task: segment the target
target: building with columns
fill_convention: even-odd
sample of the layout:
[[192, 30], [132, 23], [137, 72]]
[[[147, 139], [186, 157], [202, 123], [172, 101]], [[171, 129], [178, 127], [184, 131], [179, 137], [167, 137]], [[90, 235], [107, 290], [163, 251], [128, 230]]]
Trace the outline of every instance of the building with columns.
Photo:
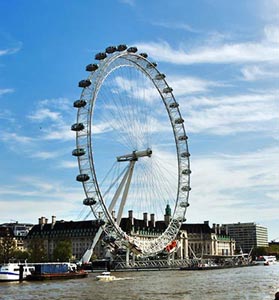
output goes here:
[[184, 258], [189, 258], [202, 257], [206, 255], [223, 255], [227, 256], [234, 255], [235, 249], [235, 241], [230, 237], [224, 233], [221, 229], [220, 225], [213, 224], [213, 228], [210, 228], [208, 220], [203, 223], [196, 223], [192, 224], [186, 223], [182, 224], [178, 238], [180, 247], [177, 253], [179, 257]]
[[[99, 222], [97, 220], [85, 221], [65, 221], [63, 220], [57, 221], [55, 216], [52, 216], [51, 222], [48, 222], [48, 219], [44, 217], [39, 218], [39, 221], [37, 225], [34, 225], [26, 237], [25, 242], [28, 248], [34, 240], [40, 241], [43, 243], [48, 259], [51, 259], [54, 250], [58, 242], [62, 240], [67, 240], [71, 241], [72, 247], [72, 251], [73, 259], [79, 260], [90, 246], [94, 237], [100, 226]], [[102, 255], [104, 251], [101, 244], [101, 239], [97, 244], [95, 250], [98, 256]]]
[[[31, 229], [26, 238], [27, 248], [34, 239], [41, 240], [46, 250], [48, 257], [51, 258], [53, 252], [58, 242], [62, 240], [70, 240], [72, 244], [72, 248], [73, 258], [80, 259], [91, 244], [94, 237], [100, 226], [98, 220], [90, 221], [67, 222], [62, 220], [58, 222], [53, 215], [51, 223], [44, 217], [39, 218], [39, 223]], [[207, 220], [203, 223], [199, 224], [190, 224], [186, 223], [182, 224], [180, 231], [176, 239], [178, 243], [176, 254], [176, 258], [190, 258], [201, 257], [204, 255], [233, 255], [235, 248], [235, 241], [227, 235], [223, 231], [220, 225], [215, 225], [211, 228]], [[167, 205], [165, 211], [164, 220], [155, 221], [155, 214], [143, 213], [142, 219], [134, 218], [132, 209], [128, 213], [128, 217], [121, 219], [120, 227], [131, 236], [137, 236], [143, 239], [152, 239], [161, 235], [166, 229], [171, 219], [171, 208]], [[107, 239], [102, 236], [93, 252], [98, 258], [102, 258], [107, 251], [104, 241]]]
[[[221, 255], [230, 256], [235, 254], [235, 240], [226, 234], [222, 227], [218, 224], [213, 224], [212, 229], [209, 225], [209, 221], [204, 221], [204, 223], [198, 223], [192, 224], [186, 223], [182, 224], [180, 231], [176, 239], [178, 242], [177, 258], [188, 258], [201, 257], [204, 255]], [[128, 218], [122, 218], [120, 225], [122, 229], [130, 235], [134, 236], [138, 236], [144, 239], [148, 239], [156, 237], [163, 233], [169, 224], [171, 217], [171, 209], [167, 204], [165, 211], [164, 220], [155, 221], [155, 215], [150, 213], [150, 218], [148, 218], [148, 213], [143, 213], [143, 220], [135, 219], [133, 216], [133, 211], [129, 211]]]

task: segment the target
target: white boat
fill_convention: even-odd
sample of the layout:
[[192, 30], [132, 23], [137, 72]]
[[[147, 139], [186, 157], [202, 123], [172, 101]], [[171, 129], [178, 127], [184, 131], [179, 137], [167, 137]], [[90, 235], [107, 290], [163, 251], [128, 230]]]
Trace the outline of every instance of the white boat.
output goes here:
[[112, 281], [116, 279], [116, 277], [110, 274], [112, 273], [109, 272], [102, 272], [101, 274], [96, 276], [96, 279], [102, 281]]
[[257, 258], [255, 262], [258, 264], [263, 265], [271, 265], [276, 263], [277, 262], [276, 257], [277, 256], [260, 256], [258, 257]]
[[[20, 264], [18, 263], [7, 263], [9, 264], [4, 264], [0, 266], [0, 281], [19, 281], [20, 279]], [[23, 265], [23, 275], [22, 279], [25, 279], [27, 275], [30, 275], [32, 270], [34, 270], [34, 266], [33, 266], [26, 263], [21, 265]]]

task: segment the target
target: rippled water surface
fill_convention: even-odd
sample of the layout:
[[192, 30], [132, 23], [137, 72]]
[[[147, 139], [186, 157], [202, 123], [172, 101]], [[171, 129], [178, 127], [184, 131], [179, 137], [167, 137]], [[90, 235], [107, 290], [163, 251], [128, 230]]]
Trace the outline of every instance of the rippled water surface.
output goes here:
[[179, 299], [188, 300], [222, 300], [226, 299], [231, 300], [273, 300], [275, 292], [279, 289], [279, 263], [275, 265], [269, 266], [257, 266], [242, 268], [218, 270], [198, 271], [150, 271], [116, 272], [112, 273], [119, 279], [111, 282], [104, 282], [96, 281], [95, 277], [97, 273], [90, 274], [88, 278], [62, 281], [36, 282], [8, 283], [0, 283], [0, 300], [52, 300], [71, 299], [94, 300], [106, 300], [110, 299], [117, 300], [152, 300], [150, 299], [171, 300]]

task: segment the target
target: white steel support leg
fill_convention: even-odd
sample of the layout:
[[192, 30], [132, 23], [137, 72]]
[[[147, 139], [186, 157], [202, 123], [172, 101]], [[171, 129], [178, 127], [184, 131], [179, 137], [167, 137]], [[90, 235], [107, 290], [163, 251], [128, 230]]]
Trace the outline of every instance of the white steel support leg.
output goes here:
[[101, 227], [100, 226], [95, 236], [94, 237], [93, 241], [90, 248], [86, 250], [86, 251], [83, 256], [81, 260], [81, 263], [87, 263], [89, 262], [91, 257], [93, 253], [93, 251], [103, 231], [103, 228]]
[[122, 180], [121, 181], [121, 182], [118, 188], [117, 189], [115, 194], [110, 204], [108, 209], [110, 213], [111, 213], [114, 208], [114, 207], [121, 192], [127, 179], [128, 175], [130, 171], [130, 167], [129, 167]]
[[129, 166], [128, 173], [129, 173], [125, 187], [122, 198], [118, 212], [117, 216], [117, 220], [116, 221], [119, 226], [122, 217], [123, 211], [126, 201], [130, 185], [133, 172], [135, 163], [135, 161], [131, 161], [130, 164], [130, 168]]
[[170, 253], [168, 253], [167, 258], [167, 264], [170, 265]]
[[135, 253], [132, 253], [132, 266], [135, 266]]
[[128, 267], [130, 264], [130, 258], [129, 260], [130, 256], [130, 250], [127, 246], [126, 253], [126, 266]]

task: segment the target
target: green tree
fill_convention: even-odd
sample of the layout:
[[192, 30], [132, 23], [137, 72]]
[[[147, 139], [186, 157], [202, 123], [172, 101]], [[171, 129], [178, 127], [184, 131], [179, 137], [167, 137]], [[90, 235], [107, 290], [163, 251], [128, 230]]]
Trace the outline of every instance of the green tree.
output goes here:
[[31, 241], [28, 247], [28, 251], [30, 256], [30, 262], [35, 262], [33, 263], [40, 262], [45, 262], [48, 260], [47, 253], [47, 252], [44, 246], [44, 241], [41, 239], [35, 239]]
[[30, 253], [27, 251], [15, 250], [14, 253], [14, 257], [16, 260], [23, 261], [28, 260], [29, 262], [30, 257]]
[[268, 247], [256, 247], [258, 248], [254, 248], [252, 252], [253, 257], [254, 256], [257, 256], [268, 255]]
[[270, 244], [269, 249], [268, 247], [268, 251], [270, 255], [274, 255], [278, 257], [276, 258], [279, 258], [279, 245], [277, 244]]
[[58, 242], [53, 252], [53, 261], [68, 261], [71, 259], [72, 255], [72, 244], [70, 240], [63, 240]]
[[7, 262], [12, 259], [13, 259], [14, 255], [14, 252], [16, 248], [16, 244], [14, 239], [7, 228], [6, 234], [0, 241], [0, 261], [3, 262]]

